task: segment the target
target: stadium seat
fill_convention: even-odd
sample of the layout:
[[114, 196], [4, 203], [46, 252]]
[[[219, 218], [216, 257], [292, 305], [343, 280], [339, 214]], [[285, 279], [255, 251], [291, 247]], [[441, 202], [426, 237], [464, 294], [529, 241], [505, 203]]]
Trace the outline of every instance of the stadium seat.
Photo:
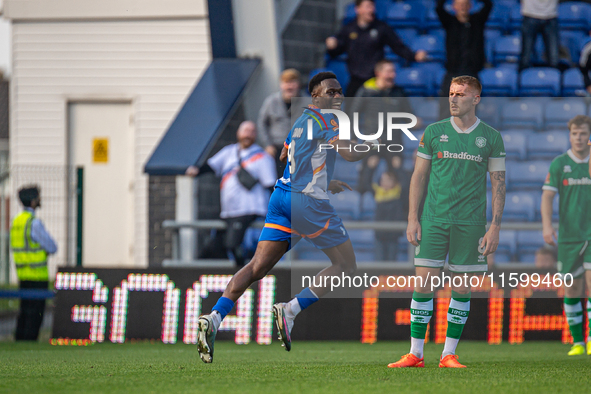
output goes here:
[[396, 84], [404, 89], [409, 96], [428, 96], [431, 89], [431, 79], [429, 74], [417, 68], [401, 68], [397, 70]]
[[373, 194], [369, 193], [364, 193], [361, 199], [361, 206], [360, 219], [362, 220], [371, 221], [375, 219], [376, 202]]
[[591, 30], [591, 5], [581, 2], [568, 2], [558, 5], [558, 19], [560, 30], [578, 30], [584, 32]]
[[390, 4], [387, 14], [387, 23], [395, 28], [401, 28], [422, 26], [425, 17], [426, 11], [422, 3], [417, 1], [408, 2], [398, 1]]
[[550, 161], [539, 161], [517, 162], [507, 162], [506, 168], [509, 186], [514, 190], [519, 189], [524, 190], [526, 189], [540, 191], [547, 175], [550, 164]]
[[507, 97], [516, 96], [518, 91], [517, 82], [517, 72], [509, 68], [489, 68], [491, 69], [486, 69], [480, 72], [480, 81], [482, 81], [483, 87], [483, 96], [496, 96]]
[[503, 100], [498, 98], [484, 97], [481, 101], [476, 108], [476, 113], [479, 118], [486, 123], [495, 128], [499, 128], [501, 124], [500, 108]]
[[565, 153], [570, 147], [569, 134], [565, 127], [563, 130], [555, 131], [549, 131], [540, 133], [536, 133], [529, 138], [527, 142], [528, 156], [528, 160], [541, 160], [546, 159], [550, 160], [561, 154]]
[[510, 11], [504, 3], [498, 3], [493, 6], [488, 19], [485, 25], [487, 29], [491, 29], [496, 30], [503, 32], [507, 31], [510, 26], [510, 20], [508, 16]]
[[355, 3], [353, 2], [347, 5], [345, 9], [343, 20], [343, 25], [345, 25], [351, 22], [356, 19], [355, 7]]
[[436, 36], [426, 35], [417, 36], [412, 42], [411, 47], [413, 51], [424, 50], [428, 53], [428, 59], [431, 61], [444, 62], [446, 57], [445, 46], [443, 39]]
[[545, 115], [545, 129], [564, 129], [568, 121], [577, 115], [584, 114], [586, 113], [586, 105], [582, 99], [564, 99], [560, 100], [553, 100], [546, 104], [544, 113]]
[[521, 52], [521, 37], [518, 35], [514, 35], [512, 36], [503, 36], [496, 39], [494, 46], [494, 52], [492, 62], [496, 64], [504, 62], [510, 62], [517, 63]]
[[[512, 230], [501, 230], [499, 234], [499, 244], [496, 253], [504, 254], [508, 255], [513, 259], [516, 253], [517, 249], [516, 235], [516, 231]], [[496, 260], [496, 254], [495, 255], [495, 262]]]
[[441, 42], [445, 44], [446, 37], [446, 33], [444, 29], [442, 28], [435, 28], [437, 29], [432, 29], [428, 30], [426, 34], [429, 35], [437, 37], [437, 39]]
[[572, 68], [563, 72], [562, 81], [562, 95], [567, 97], [576, 96], [583, 96], [585, 93], [585, 89], [582, 72], [577, 68]]
[[528, 130], [506, 130], [501, 133], [503, 138], [506, 152], [506, 158], [509, 160], [519, 160], [521, 161], [527, 159], [527, 140], [532, 136], [532, 132]]
[[535, 220], [535, 201], [530, 192], [508, 192], [506, 195], [504, 211], [503, 212], [503, 220], [516, 222], [533, 221]]
[[533, 263], [535, 254], [535, 252], [545, 244], [543, 238], [542, 231], [528, 230], [521, 230], [517, 232], [517, 253], [519, 261], [525, 263]]
[[413, 107], [414, 114], [423, 121], [424, 124], [427, 125], [439, 121], [439, 99], [422, 99], [417, 105]]
[[442, 79], [446, 71], [444, 67], [441, 63], [431, 62], [424, 62], [422, 63], [416, 63], [411, 66], [411, 68], [420, 69], [428, 75], [430, 75], [431, 81], [430, 87], [430, 91], [428, 95], [435, 97], [439, 96], [439, 93]]
[[521, 13], [521, 5], [517, 3], [513, 3], [513, 4], [509, 6], [509, 12], [510, 20], [508, 30], [511, 34], [520, 34], [523, 17]]
[[424, 23], [425, 29], [428, 31], [435, 29], [442, 29], [442, 26], [439, 18], [437, 14], [434, 6], [432, 7], [426, 7], [427, 11], [426, 12]]
[[345, 61], [334, 59], [327, 62], [326, 67], [328, 70], [334, 72], [344, 91], [345, 91], [350, 79], [350, 77], [347, 65]]
[[522, 71], [520, 75], [520, 88], [519, 92], [520, 96], [536, 96], [555, 97], [560, 95], [560, 80], [561, 76], [559, 70], [552, 68], [541, 67], [539, 68], [530, 68]]
[[590, 37], [584, 33], [580, 31], [573, 31], [565, 30], [560, 32], [560, 39], [561, 45], [568, 49], [571, 60], [574, 64], [578, 64], [579, 59], [581, 51], [581, 44]]
[[531, 99], [529, 100], [506, 100], [504, 103], [501, 111], [502, 125], [503, 129], [514, 128], [542, 129], [543, 124], [542, 105], [537, 101]]
[[405, 28], [403, 29], [398, 29], [397, 28], [396, 33], [404, 43], [408, 46], [410, 46], [414, 39], [418, 36], [418, 31], [414, 28]]
[[355, 257], [358, 262], [373, 262], [375, 259], [375, 234], [373, 230], [356, 230], [348, 230], [349, 235], [355, 252]]
[[491, 63], [493, 62], [494, 52], [494, 44], [496, 40], [501, 36], [501, 32], [497, 30], [485, 29], [484, 33], [485, 37], [485, 50], [486, 60]]
[[328, 193], [331, 205], [334, 207], [338, 215], [344, 220], [357, 220], [359, 216], [360, 198], [359, 194], [357, 192], [347, 191], [341, 193], [335, 194]]
[[[535, 221], [540, 221], [541, 223], [541, 206], [542, 194], [541, 192], [539, 193], [534, 193], [534, 197], [536, 202], [535, 208], [535, 212], [536, 216]], [[559, 218], [559, 195], [557, 194], [553, 200], [553, 205], [552, 203], [553, 210], [552, 221], [557, 222], [558, 222]]]

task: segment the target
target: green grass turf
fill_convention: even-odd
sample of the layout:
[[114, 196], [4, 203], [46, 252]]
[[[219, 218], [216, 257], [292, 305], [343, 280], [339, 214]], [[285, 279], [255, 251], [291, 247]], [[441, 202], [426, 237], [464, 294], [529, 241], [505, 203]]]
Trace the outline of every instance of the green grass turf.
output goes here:
[[14, 393], [70, 392], [83, 393], [152, 393], [201, 392], [210, 394], [225, 393], [357, 393], [443, 393], [580, 392], [589, 392], [591, 381], [591, 356], [567, 357], [569, 346], [554, 342], [532, 342], [513, 346], [506, 344], [492, 346], [482, 342], [461, 342], [458, 348], [459, 360], [467, 365], [468, 369], [438, 369], [438, 358], [443, 346], [426, 344], [426, 368], [390, 369], [385, 366], [408, 351], [409, 344], [405, 342], [379, 342], [373, 345], [365, 345], [354, 342], [295, 342], [291, 352], [286, 353], [275, 340], [272, 346], [247, 345], [241, 346], [228, 342], [216, 342], [214, 363], [206, 365], [200, 361], [195, 346], [140, 343], [119, 345], [111, 344], [99, 344], [87, 347], [53, 346], [46, 344], [0, 343], [0, 391]]

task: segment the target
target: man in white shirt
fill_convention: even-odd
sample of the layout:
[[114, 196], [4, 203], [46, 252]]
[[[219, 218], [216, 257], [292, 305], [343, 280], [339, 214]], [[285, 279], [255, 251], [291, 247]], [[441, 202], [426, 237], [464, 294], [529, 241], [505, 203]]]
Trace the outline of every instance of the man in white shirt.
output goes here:
[[520, 71], [531, 66], [531, 56], [533, 52], [536, 38], [538, 34], [542, 34], [546, 51], [546, 61], [549, 67], [557, 67], [559, 62], [559, 36], [557, 12], [558, 0], [521, 0], [521, 13], [523, 17], [521, 30], [522, 36], [522, 49], [518, 67]]
[[[187, 175], [195, 176], [210, 172], [214, 173], [221, 178], [220, 186], [221, 200], [221, 212], [220, 217], [227, 223], [227, 230], [216, 232], [216, 237], [209, 242], [200, 254], [200, 258], [204, 258], [213, 254], [215, 248], [223, 242], [223, 247], [232, 253], [238, 267], [245, 266], [245, 257], [241, 245], [246, 230], [255, 219], [266, 216], [270, 192], [277, 179], [274, 160], [263, 148], [255, 144], [256, 136], [256, 125], [251, 121], [244, 121], [239, 127], [237, 133], [237, 143], [226, 146], [208, 160], [206, 164], [200, 167], [191, 166], [186, 170]], [[257, 182], [250, 190], [242, 184], [238, 175], [241, 165]]]

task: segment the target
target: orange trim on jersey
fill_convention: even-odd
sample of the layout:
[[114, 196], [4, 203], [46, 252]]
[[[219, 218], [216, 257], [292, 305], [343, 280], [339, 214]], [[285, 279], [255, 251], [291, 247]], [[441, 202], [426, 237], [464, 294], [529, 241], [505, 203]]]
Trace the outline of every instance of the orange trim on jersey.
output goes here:
[[314, 233], [309, 235], [302, 234], [300, 235], [304, 238], [315, 238], [319, 236], [325, 231], [328, 229], [330, 221], [330, 219], [329, 218], [323, 228], [318, 231]]
[[313, 175], [316, 175], [318, 173], [325, 167], [326, 163], [325, 161], [323, 164], [314, 170], [313, 171]]
[[289, 149], [289, 145], [285, 142], [284, 143], [284, 147], [287, 149]]
[[[245, 166], [258, 160], [264, 157], [266, 153], [260, 153], [256, 154], [252, 157], [247, 160], [242, 162], [244, 167]], [[238, 168], [235, 168], [227, 173], [222, 179], [220, 183], [220, 189], [222, 189], [224, 185], [224, 184], [231, 176], [236, 174], [238, 172]]]
[[335, 141], [339, 139], [339, 135], [336, 135], [336, 136], [329, 140], [328, 143], [331, 144]]

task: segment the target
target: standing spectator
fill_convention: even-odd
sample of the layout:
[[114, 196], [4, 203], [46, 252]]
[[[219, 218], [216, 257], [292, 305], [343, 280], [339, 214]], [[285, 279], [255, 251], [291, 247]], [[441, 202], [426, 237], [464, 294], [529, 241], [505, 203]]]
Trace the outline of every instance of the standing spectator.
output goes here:
[[283, 146], [283, 144], [291, 127], [291, 99], [300, 95], [300, 73], [294, 68], [285, 70], [281, 75], [280, 84], [280, 91], [272, 94], [265, 99], [259, 113], [257, 124], [259, 143], [264, 147], [265, 151], [275, 159], [277, 174], [283, 174], [284, 165], [279, 159]]
[[[213, 172], [222, 179], [220, 184], [221, 194], [221, 212], [220, 216], [227, 224], [226, 230], [217, 232], [215, 237], [210, 239], [198, 258], [210, 258], [221, 245], [233, 255], [237, 266], [241, 267], [245, 265], [245, 257], [241, 245], [246, 231], [250, 224], [258, 218], [266, 216], [270, 192], [270, 188], [274, 185], [277, 178], [272, 157], [259, 146], [255, 144], [256, 136], [256, 127], [253, 121], [244, 121], [239, 127], [237, 133], [237, 143], [225, 147], [212, 157], [201, 167], [190, 166], [186, 171], [187, 175], [195, 176], [209, 172]], [[246, 184], [239, 174], [241, 167], [250, 174], [251, 179], [257, 182], [253, 185]]]
[[[375, 67], [375, 77], [366, 81], [355, 95], [361, 100], [355, 100], [352, 106], [352, 111], [360, 113], [360, 129], [365, 134], [372, 134], [378, 131], [379, 125], [379, 113], [396, 112], [412, 113], [412, 109], [403, 89], [395, 85], [396, 70], [394, 64], [388, 60], [380, 60]], [[400, 153], [393, 153], [382, 149], [377, 153], [364, 159], [359, 175], [358, 190], [361, 194], [371, 190], [373, 173], [378, 164], [380, 159], [385, 159], [389, 170], [393, 171], [400, 167]], [[391, 144], [402, 144], [402, 132], [396, 132], [392, 134], [393, 139], [387, 142]]]
[[[405, 205], [402, 186], [395, 172], [391, 171], [386, 171], [381, 175], [379, 184], [373, 184], [374, 196], [376, 202], [375, 221], [404, 221], [407, 214], [405, 210]], [[396, 261], [398, 250], [398, 239], [403, 233], [403, 231], [379, 231], [375, 230], [375, 235], [377, 243], [376, 256], [376, 261]]]
[[584, 46], [581, 52], [579, 63], [579, 68], [583, 75], [585, 87], [588, 94], [591, 95], [591, 75], [590, 77], [591, 69], [591, 40], [589, 40]]
[[529, 67], [537, 35], [541, 32], [546, 50], [546, 57], [549, 67], [557, 67], [559, 62], [559, 35], [557, 14], [558, 0], [521, 0], [521, 12], [523, 19], [521, 27], [522, 39], [522, 48], [519, 66], [520, 71]]
[[[10, 245], [17, 271], [20, 289], [48, 289], [48, 272], [47, 259], [49, 255], [57, 252], [57, 246], [50, 234], [46, 231], [42, 222], [35, 217], [35, 209], [41, 206], [40, 192], [37, 186], [22, 187], [18, 193], [20, 200], [24, 207], [23, 211], [13, 220], [10, 232]], [[43, 318], [45, 307], [45, 299], [21, 299], [15, 339], [36, 341], [38, 337]]]
[[388, 44], [394, 53], [407, 60], [420, 62], [426, 59], [427, 53], [423, 50], [414, 52], [405, 45], [394, 31], [384, 22], [375, 18], [375, 5], [373, 0], [355, 0], [356, 19], [343, 27], [335, 37], [327, 37], [326, 42], [327, 52], [332, 58], [346, 52], [348, 56], [347, 62], [350, 75], [350, 81], [346, 91], [345, 97], [354, 97], [357, 91], [366, 81], [374, 76], [374, 68], [377, 62], [384, 58], [384, 46]]
[[492, 9], [492, 0], [482, 0], [483, 5], [482, 9], [470, 15], [472, 4], [470, 0], [454, 0], [453, 5], [455, 15], [450, 14], [444, 7], [445, 0], [437, 0], [436, 11], [446, 32], [446, 51], [447, 55], [446, 72], [441, 85], [441, 96], [447, 99], [440, 104], [440, 118], [449, 118], [449, 106], [447, 102], [451, 80], [455, 77], [465, 75], [476, 77], [483, 68], [486, 61], [485, 54], [484, 31], [486, 22]]

